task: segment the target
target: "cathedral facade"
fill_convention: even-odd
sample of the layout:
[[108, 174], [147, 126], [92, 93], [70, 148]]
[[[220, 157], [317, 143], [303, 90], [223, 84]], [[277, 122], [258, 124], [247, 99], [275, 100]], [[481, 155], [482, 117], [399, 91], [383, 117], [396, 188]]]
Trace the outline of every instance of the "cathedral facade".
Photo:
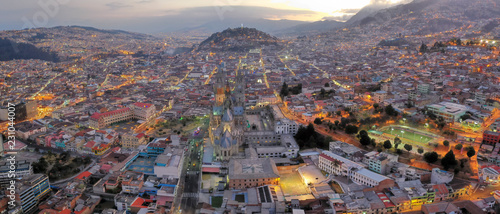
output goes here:
[[210, 140], [214, 148], [216, 159], [221, 160], [227, 160], [232, 156], [238, 153], [239, 147], [242, 145], [243, 141], [245, 118], [245, 88], [244, 77], [242, 73], [237, 74], [235, 82], [234, 91], [231, 90], [227, 77], [226, 71], [224, 67], [224, 63], [222, 63], [218, 68], [214, 85], [215, 100], [210, 117], [209, 134]]

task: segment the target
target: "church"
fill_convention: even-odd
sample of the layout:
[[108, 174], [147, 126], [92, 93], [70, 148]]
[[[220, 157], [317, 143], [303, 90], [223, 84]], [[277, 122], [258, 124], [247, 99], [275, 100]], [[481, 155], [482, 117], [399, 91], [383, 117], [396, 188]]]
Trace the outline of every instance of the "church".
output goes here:
[[245, 105], [245, 88], [244, 75], [240, 71], [236, 76], [235, 85], [233, 94], [228, 81], [225, 66], [223, 61], [218, 68], [214, 85], [215, 102], [212, 108], [212, 112], [210, 116], [209, 133], [210, 140], [214, 147], [214, 151], [215, 155], [218, 160], [227, 160], [232, 156], [237, 154], [240, 146], [243, 144], [244, 137]]

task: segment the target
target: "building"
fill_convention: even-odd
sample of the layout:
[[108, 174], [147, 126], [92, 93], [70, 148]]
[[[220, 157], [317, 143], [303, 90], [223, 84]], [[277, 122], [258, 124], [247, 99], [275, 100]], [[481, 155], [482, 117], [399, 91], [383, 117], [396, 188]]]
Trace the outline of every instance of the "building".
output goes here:
[[318, 167], [323, 170], [330, 174], [338, 175], [343, 176], [347, 176], [354, 182], [358, 184], [373, 187], [383, 186], [384, 187], [394, 186], [394, 181], [388, 177], [378, 174], [367, 169], [362, 165], [347, 159], [328, 151], [324, 151], [319, 157], [319, 162]]
[[114, 201], [117, 211], [124, 211], [124, 213], [128, 213], [131, 205], [138, 197], [139, 196], [120, 193], [121, 194], [117, 194], [114, 198]]
[[122, 192], [130, 194], [138, 194], [140, 189], [143, 187], [144, 181], [144, 173], [140, 172], [130, 171], [124, 171], [118, 178], [119, 181], [121, 181]]
[[297, 132], [299, 127], [300, 127], [298, 123], [287, 118], [283, 118], [276, 122], [275, 127], [275, 133], [278, 134], [290, 134], [295, 135]]
[[155, 109], [156, 109], [154, 104], [143, 103], [137, 102], [139, 103], [134, 103], [128, 107], [131, 109], [135, 119], [140, 120], [149, 121], [153, 117], [155, 113]]
[[16, 201], [20, 204], [24, 213], [30, 214], [34, 213], [38, 208], [38, 204], [43, 200], [49, 196], [51, 191], [48, 176], [43, 174], [34, 174], [24, 178], [16, 183], [18, 185], [17, 189], [17, 193], [18, 197], [16, 197]]
[[350, 173], [351, 169], [358, 168], [363, 168], [364, 166], [360, 164], [347, 159], [328, 151], [323, 151], [323, 152], [319, 157], [319, 162], [318, 167], [323, 170], [330, 174], [338, 175], [343, 176], [348, 176]]
[[418, 91], [423, 94], [428, 94], [429, 92], [430, 85], [428, 84], [419, 84], [417, 87]]
[[490, 183], [496, 183], [500, 182], [500, 167], [498, 166], [486, 166], [488, 167], [483, 167], [481, 170], [480, 176], [483, 181]]
[[180, 148], [167, 147], [162, 154], [158, 155], [155, 161], [154, 166], [154, 174], [158, 177], [163, 177], [180, 178], [183, 166], [184, 154], [184, 149]]
[[280, 176], [274, 161], [269, 158], [251, 158], [249, 159], [230, 159], [229, 163], [229, 167], [228, 182], [229, 188], [236, 189], [245, 189], [250, 187], [254, 187], [266, 185], [279, 185]]
[[94, 113], [89, 119], [89, 127], [93, 129], [102, 129], [112, 124], [130, 120], [135, 119], [139, 120], [150, 121], [153, 117], [156, 111], [154, 104], [140, 103], [133, 103], [128, 107], [102, 113]]
[[364, 161], [365, 164], [367, 164], [369, 169], [379, 174], [385, 175], [389, 173], [390, 171], [390, 167], [389, 169], [388, 163], [393, 162], [398, 162], [398, 157], [397, 155], [393, 155], [386, 153], [379, 153], [374, 151], [369, 153], [365, 154]]
[[431, 183], [434, 184], [441, 184], [446, 183], [446, 184], [452, 181], [454, 177], [454, 174], [444, 170], [442, 170], [438, 168], [433, 168], [432, 170], [431, 179]]
[[464, 115], [469, 109], [469, 107], [467, 106], [455, 103], [447, 102], [440, 102], [442, 103], [427, 105], [427, 111], [429, 111], [436, 115], [438, 117], [443, 117], [444, 121], [448, 123], [455, 122], [453, 121], [458, 121], [460, 117]]
[[234, 93], [232, 95], [229, 83], [226, 78], [227, 74], [223, 63], [218, 67], [218, 72], [215, 78], [214, 90], [215, 96], [215, 103], [212, 108], [212, 112], [210, 116], [209, 134], [210, 140], [213, 145], [216, 158], [220, 160], [226, 160], [237, 153], [240, 145], [242, 145], [244, 132], [243, 128], [246, 124], [244, 120], [245, 112], [245, 91], [244, 76], [242, 72], [239, 72], [236, 78]]
[[483, 143], [486, 144], [491, 145], [495, 145], [496, 143], [500, 143], [500, 132], [484, 131], [483, 134]]
[[130, 134], [126, 133], [121, 136], [121, 144], [123, 148], [135, 148], [141, 145], [143, 145], [147, 144], [147, 139], [145, 134], [143, 133], [138, 133]]
[[35, 118], [38, 114], [37, 101], [35, 100], [31, 100], [26, 103], [26, 115], [27, 119], [31, 119]]
[[89, 127], [93, 129], [101, 129], [106, 127], [112, 124], [125, 121], [132, 120], [133, 116], [132, 111], [128, 108], [122, 108], [124, 109], [120, 109], [103, 113], [95, 113], [90, 117], [89, 122]]
[[47, 131], [46, 127], [38, 124], [34, 122], [28, 121], [26, 121], [15, 125], [15, 129], [16, 137], [26, 140], [27, 139], [32, 135], [34, 135], [38, 133], [43, 133]]
[[284, 158], [296, 158], [299, 150], [299, 147], [294, 138], [292, 135], [281, 135], [280, 138], [280, 144], [272, 145], [274, 144], [254, 144], [250, 147], [254, 147], [259, 158], [275, 157]]
[[373, 100], [377, 103], [381, 103], [385, 100], [387, 96], [387, 92], [385, 91], [377, 91], [373, 93]]
[[5, 187], [9, 184], [11, 179], [14, 179], [10, 177], [9, 178], [9, 174], [15, 174], [15, 179], [20, 179], [29, 175], [33, 174], [33, 170], [30, 162], [28, 162], [25, 160], [20, 160], [22, 161], [17, 161], [15, 164], [15, 170], [14, 172], [10, 172], [10, 167], [11, 165], [9, 161], [4, 162], [0, 163], [0, 187]]
[[349, 178], [354, 182], [361, 185], [364, 185], [372, 187], [383, 186], [391, 187], [394, 186], [395, 182], [391, 179], [387, 177], [373, 172], [365, 168], [360, 168], [362, 169], [352, 169]]

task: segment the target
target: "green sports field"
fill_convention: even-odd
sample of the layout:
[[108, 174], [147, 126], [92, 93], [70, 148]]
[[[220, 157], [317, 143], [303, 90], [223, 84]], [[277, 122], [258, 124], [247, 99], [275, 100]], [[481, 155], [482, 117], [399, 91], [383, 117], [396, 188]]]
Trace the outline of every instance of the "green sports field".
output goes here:
[[427, 143], [433, 139], [432, 137], [427, 136], [416, 133], [412, 131], [404, 130], [404, 133], [401, 133], [402, 130], [395, 127], [391, 134], [391, 128], [388, 128], [380, 131], [389, 134], [396, 136], [399, 136], [399, 138], [403, 138], [417, 142]]

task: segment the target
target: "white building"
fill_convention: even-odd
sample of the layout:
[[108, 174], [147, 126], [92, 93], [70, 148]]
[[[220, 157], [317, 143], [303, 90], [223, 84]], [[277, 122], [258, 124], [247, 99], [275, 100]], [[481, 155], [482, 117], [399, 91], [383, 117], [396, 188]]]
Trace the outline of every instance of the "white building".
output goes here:
[[481, 177], [483, 181], [491, 183], [499, 182], [500, 180], [500, 167], [498, 166], [491, 166], [487, 167], [484, 167], [481, 171]]
[[432, 170], [431, 179], [431, 183], [434, 184], [441, 184], [446, 183], [446, 184], [452, 181], [454, 177], [453, 173], [451, 173], [447, 171], [442, 170], [438, 168], [433, 168]]
[[275, 127], [275, 133], [278, 134], [290, 134], [294, 135], [297, 133], [299, 126], [297, 122], [286, 118], [282, 118], [282, 119], [276, 122]]
[[427, 105], [427, 110], [433, 113], [437, 116], [441, 116], [447, 123], [451, 122], [458, 121], [460, 117], [464, 115], [469, 109], [469, 107], [467, 106], [455, 103], [447, 102], [440, 102], [442, 103]]
[[33, 174], [33, 170], [30, 162], [28, 162], [25, 160], [20, 160], [15, 163], [15, 169], [13, 173], [10, 172], [10, 169], [11, 163], [8, 161], [0, 163], [0, 187], [7, 185], [8, 185], [12, 177], [9, 177], [9, 174], [14, 174], [16, 179], [20, 179], [26, 176]]
[[361, 185], [366, 185], [372, 187], [377, 186], [381, 184], [392, 184], [395, 182], [388, 177], [381, 175], [366, 169], [364, 165], [357, 163], [337, 155], [328, 151], [324, 151], [319, 157], [319, 162], [318, 167], [328, 173], [343, 176], [347, 176], [354, 182]]
[[389, 178], [387, 177], [373, 172], [367, 169], [363, 168], [359, 169], [354, 169], [351, 173], [349, 177], [352, 181], [358, 184], [372, 187], [377, 186], [383, 182], [394, 182]]
[[300, 149], [298, 145], [292, 135], [281, 135], [281, 140], [279, 145], [268, 145], [254, 144], [253, 146], [256, 150], [258, 157], [260, 158], [277, 157], [296, 158], [299, 150]]
[[167, 147], [163, 153], [156, 158], [154, 168], [154, 174], [158, 177], [165, 177], [180, 178], [182, 167], [183, 169], [184, 150], [180, 148]]
[[328, 151], [323, 151], [323, 152], [319, 157], [319, 162], [318, 167], [323, 170], [330, 174], [332, 174], [344, 176], [348, 176], [351, 170], [353, 169], [360, 168], [364, 168], [364, 166], [360, 164], [347, 159]]

